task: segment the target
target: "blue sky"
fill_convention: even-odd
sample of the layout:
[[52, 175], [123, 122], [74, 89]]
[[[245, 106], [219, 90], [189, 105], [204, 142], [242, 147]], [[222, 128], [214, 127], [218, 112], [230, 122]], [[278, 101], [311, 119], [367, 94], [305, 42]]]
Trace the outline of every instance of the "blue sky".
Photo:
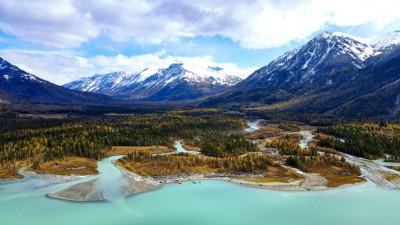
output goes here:
[[38, 1], [22, 0], [18, 1], [0, 0], [0, 56], [33, 74], [58, 84], [62, 84], [84, 76], [121, 70], [138, 71], [148, 67], [162, 68], [173, 62], [198, 62], [202, 65], [206, 64], [228, 68], [245, 77], [256, 69], [265, 65], [283, 53], [305, 43], [323, 31], [342, 32], [361, 37], [372, 38], [400, 28], [400, 1], [396, 0], [338, 0], [334, 1], [310, 0], [199, 0], [195, 3], [191, 1], [169, 0], [88, 0], [84, 1], [74, 0], [44, 0]]

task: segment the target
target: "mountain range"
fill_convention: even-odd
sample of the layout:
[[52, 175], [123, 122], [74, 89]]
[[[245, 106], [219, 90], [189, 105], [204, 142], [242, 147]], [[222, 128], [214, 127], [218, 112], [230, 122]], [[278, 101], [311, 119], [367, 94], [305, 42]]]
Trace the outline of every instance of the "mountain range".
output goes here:
[[224, 68], [208, 66], [204, 68], [197, 66], [184, 65], [183, 63], [175, 63], [166, 68], [158, 69], [148, 69], [138, 72], [128, 73], [124, 71], [105, 74], [99, 74], [68, 83], [63, 86], [74, 90], [85, 91], [109, 95], [119, 99], [128, 100], [155, 101], [193, 100], [215, 95], [224, 91], [229, 87], [234, 85], [242, 80], [239, 76], [226, 73]]
[[117, 72], [106, 74], [99, 74], [68, 83], [61, 87], [41, 79], [24, 71], [0, 58], [0, 102], [19, 102], [68, 104], [72, 103], [111, 104], [117, 99], [133, 102], [138, 101], [165, 101], [169, 102], [190, 101], [197, 101], [199, 107], [220, 107], [260, 114], [266, 117], [277, 115], [313, 115], [355, 117], [394, 117], [399, 115], [400, 109], [400, 31], [395, 31], [366, 42], [364, 40], [346, 34], [325, 32], [317, 36], [304, 45], [287, 52], [242, 80], [243, 75], [218, 67], [191, 65], [176, 62], [165, 68], [150, 68], [137, 72]]

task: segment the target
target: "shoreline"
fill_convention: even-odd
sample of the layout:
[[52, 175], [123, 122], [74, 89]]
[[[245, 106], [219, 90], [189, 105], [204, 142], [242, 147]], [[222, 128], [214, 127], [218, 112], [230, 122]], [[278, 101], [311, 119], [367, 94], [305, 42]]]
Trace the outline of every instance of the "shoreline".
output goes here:
[[[396, 189], [391, 186], [380, 184], [371, 179], [363, 173], [364, 182], [346, 184], [335, 187], [327, 187], [326, 179], [316, 174], [302, 172], [294, 168], [287, 168], [299, 172], [305, 179], [298, 179], [287, 182], [266, 182], [246, 181], [245, 178], [256, 178], [258, 174], [220, 174], [216, 173], [204, 174], [191, 174], [169, 175], [149, 177], [140, 176], [113, 163], [121, 172], [123, 178], [127, 181], [125, 185], [121, 186], [124, 192], [123, 198], [127, 198], [159, 188], [166, 184], [187, 182], [191, 181], [195, 183], [205, 180], [218, 180], [248, 187], [266, 189], [278, 191], [293, 191], [297, 192], [302, 191], [314, 191], [331, 190], [364, 184], [369, 181], [373, 182], [379, 187], [384, 187]], [[96, 178], [93, 180], [85, 181], [68, 187], [55, 193], [48, 193], [45, 197], [74, 202], [93, 202], [108, 201], [102, 195], [101, 191], [96, 189]], [[21, 179], [38, 176], [43, 179], [48, 180], [53, 180], [61, 182], [70, 182], [97, 175], [74, 175], [38, 174], [34, 172], [23, 172], [24, 175], [29, 175]]]
[[245, 178], [247, 177], [234, 178], [224, 175], [214, 175], [210, 176], [198, 174], [189, 176], [185, 175], [173, 175], [173, 179], [171, 176], [152, 178], [159, 181], [161, 185], [175, 183], [180, 183], [192, 181], [193, 182], [198, 182], [204, 180], [217, 180], [227, 182], [234, 184], [241, 185], [246, 187], [250, 187], [264, 189], [279, 191], [290, 191], [298, 192], [330, 190], [352, 186], [364, 184], [368, 182], [367, 179], [363, 182], [348, 184], [341, 185], [336, 187], [328, 187], [324, 185], [307, 186], [307, 187], [302, 186], [306, 182], [304, 179], [298, 180], [294, 180], [290, 182], [255, 182], [247, 181], [240, 178]]
[[[379, 182], [374, 179], [371, 179], [371, 174], [365, 173], [364, 170], [360, 177], [364, 178], [364, 182], [351, 183], [342, 185], [335, 187], [327, 187], [327, 180], [318, 174], [308, 173], [292, 168], [288, 168], [300, 173], [306, 178], [285, 182], [255, 182], [243, 180], [246, 178], [257, 177], [255, 173], [254, 176], [242, 174], [243, 175], [231, 174], [217, 174], [213, 173], [209, 174], [186, 174], [143, 177], [136, 174], [119, 166], [114, 164], [121, 172], [123, 178], [127, 180], [127, 184], [123, 186], [125, 193], [125, 199], [136, 195], [154, 190], [161, 187], [166, 184], [189, 182], [197, 183], [203, 180], [218, 180], [248, 187], [266, 189], [278, 191], [293, 191], [297, 192], [304, 191], [317, 191], [332, 190], [349, 187], [357, 185], [361, 185], [370, 182], [374, 183], [378, 187], [394, 189], [398, 189], [398, 187]], [[62, 192], [72, 188], [77, 188], [77, 191], [68, 197], [58, 195], [57, 192], [46, 196], [50, 198], [63, 200], [67, 201], [82, 202], [107, 201], [107, 199], [99, 198], [97, 194], [95, 198], [77, 198], [76, 193], [85, 192], [84, 190], [85, 186], [79, 187], [80, 185], [84, 185], [88, 182], [83, 182], [58, 192]], [[51, 178], [65, 181], [66, 182], [79, 179], [84, 177], [73, 175], [72, 180], [70, 175], [66, 176], [58, 175], [46, 175]], [[84, 196], [94, 195], [95, 185], [88, 190]], [[365, 162], [369, 160], [361, 160]], [[354, 162], [355, 157], [352, 157]], [[94, 183], [94, 181], [88, 181]]]
[[[283, 182], [273, 182], [263, 183], [246, 181], [239, 178], [234, 178], [222, 175], [204, 175], [200, 174], [188, 175], [178, 175], [162, 176], [154, 178], [155, 177], [141, 177], [129, 171], [125, 170], [125, 174], [128, 176], [133, 176], [128, 173], [130, 173], [143, 179], [143, 180], [130, 181], [127, 186], [123, 186], [128, 193], [123, 198], [129, 198], [161, 188], [165, 185], [172, 184], [180, 184], [189, 182], [198, 183], [202, 181], [213, 180], [227, 182], [233, 184], [251, 188], [257, 188], [267, 190], [290, 192], [326, 191], [340, 189], [368, 183], [368, 181], [352, 184], [347, 184], [336, 187], [318, 186], [302, 187], [302, 182], [304, 185], [304, 180], [295, 180], [287, 183]], [[80, 199], [75, 196], [69, 197], [62, 196], [56, 193], [51, 194], [47, 194], [46, 197], [65, 201], [78, 202], [105, 202], [109, 200], [102, 198], [92, 199], [94, 198]], [[146, 185], [142, 188], [136, 189], [137, 185], [135, 182], [141, 182]], [[88, 193], [90, 195], [95, 188], [94, 186]], [[76, 188], [76, 186], [86, 183], [86, 182], [72, 186], [72, 187]], [[61, 192], [70, 189], [71, 187], [60, 191]]]
[[[359, 176], [365, 178], [365, 182], [361, 182], [352, 184], [346, 184], [336, 187], [328, 187], [320, 183], [315, 183], [308, 186], [304, 186], [307, 180], [305, 179], [294, 180], [289, 182], [255, 182], [243, 180], [247, 176], [243, 176], [224, 174], [194, 174], [188, 175], [184, 174], [178, 175], [171, 175], [152, 177], [143, 177], [118, 166], [116, 167], [120, 169], [123, 176], [127, 181], [126, 185], [122, 186], [125, 192], [123, 198], [128, 198], [160, 188], [167, 184], [180, 184], [184, 182], [191, 182], [196, 183], [208, 180], [216, 180], [230, 183], [246, 187], [277, 191], [292, 192], [322, 191], [326, 191], [360, 185], [370, 182], [374, 183], [378, 187], [392, 188], [389, 186], [383, 186], [378, 184], [364, 176]], [[48, 198], [80, 203], [85, 202], [105, 202], [109, 200], [104, 198], [96, 191], [95, 179], [73, 185], [67, 188], [54, 193], [49, 193], [45, 195]], [[56, 180], [62, 182], [70, 182], [85, 178], [90, 176], [68, 175], [59, 175], [47, 174], [43, 179]], [[28, 172], [34, 175], [34, 172]]]

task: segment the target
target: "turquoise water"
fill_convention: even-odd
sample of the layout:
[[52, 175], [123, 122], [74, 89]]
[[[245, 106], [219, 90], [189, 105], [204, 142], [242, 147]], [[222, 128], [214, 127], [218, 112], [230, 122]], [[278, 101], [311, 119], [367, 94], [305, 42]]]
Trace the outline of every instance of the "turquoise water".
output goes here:
[[95, 183], [96, 188], [96, 192], [100, 194], [103, 198], [111, 201], [115, 201], [124, 198], [127, 194], [123, 187], [123, 186], [128, 184], [128, 182], [123, 176], [120, 169], [115, 166], [113, 162], [117, 160], [123, 156], [113, 156], [100, 161], [97, 163], [98, 167], [98, 170], [100, 174], [96, 180]]
[[65, 184], [49, 184], [26, 181], [26, 182], [0, 184], [0, 224], [13, 225], [39, 224], [44, 225], [99, 225], [103, 224], [112, 225], [168, 225], [204, 224], [211, 225], [216, 224], [243, 225], [271, 224], [300, 225], [375, 225], [379, 224], [390, 225], [399, 225], [397, 214], [400, 207], [400, 193], [394, 190], [378, 189], [372, 183], [335, 190], [308, 192], [285, 192], [260, 189], [246, 187], [221, 181], [202, 181], [198, 183], [186, 182], [182, 184], [168, 184], [158, 189], [129, 198], [115, 201], [92, 203], [76, 203], [46, 198], [44, 194], [69, 185]]
[[200, 153], [197, 151], [193, 151], [184, 149], [180, 141], [176, 141], [175, 143], [175, 147], [177, 150], [177, 152], [182, 153], [196, 154]]
[[400, 163], [396, 162], [385, 162], [384, 159], [376, 159], [378, 160], [373, 160], [373, 162], [382, 166], [400, 166]]

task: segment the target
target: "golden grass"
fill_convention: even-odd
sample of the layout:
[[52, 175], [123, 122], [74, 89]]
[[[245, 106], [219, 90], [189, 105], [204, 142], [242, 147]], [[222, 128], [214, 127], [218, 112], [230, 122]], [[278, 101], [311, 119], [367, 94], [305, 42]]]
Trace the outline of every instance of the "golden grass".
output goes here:
[[23, 167], [28, 165], [32, 164], [33, 160], [32, 158], [28, 159], [27, 159], [19, 161], [16, 162], [15, 169], [13, 165], [9, 164], [5, 166], [2, 169], [0, 166], [0, 179], [16, 179], [24, 177], [18, 173], [18, 170]]
[[327, 166], [329, 167], [319, 168], [309, 168], [308, 172], [315, 173], [316, 173], [327, 179], [328, 183], [327, 182], [327, 187], [338, 187], [344, 185], [350, 184], [361, 183], [367, 181], [363, 178], [358, 176], [360, 175], [358, 174], [351, 173], [349, 174], [343, 174], [340, 172], [345, 172], [344, 170], [338, 167], [334, 166]]
[[18, 169], [6, 168], [0, 168], [0, 179], [15, 179], [22, 178], [23, 176], [19, 174], [18, 173]]
[[[204, 174], [215, 173], [226, 174], [239, 173], [233, 169], [232, 170], [225, 168], [216, 168], [206, 163], [199, 165], [200, 164], [187, 165], [179, 167], [171, 166], [170, 161], [153, 160], [149, 160], [138, 162], [132, 161], [128, 161], [124, 159], [121, 159], [116, 162], [116, 166], [117, 165], [135, 173], [142, 176], [159, 176], [170, 175], [193, 174]], [[243, 178], [243, 180], [254, 182], [290, 182], [294, 180], [304, 179], [303, 176], [291, 170], [278, 166], [269, 166], [265, 169], [253, 173], [260, 174], [265, 174], [265, 177], [255, 178]], [[213, 157], [201, 156], [196, 156], [198, 157], [211, 159]], [[170, 156], [173, 157], [188, 157], [186, 156]]]
[[43, 174], [47, 174], [68, 175], [90, 175], [98, 173], [97, 168], [97, 164], [95, 160], [85, 158], [77, 157], [65, 157], [67, 158], [44, 162], [43, 164], [40, 164], [40, 168], [36, 169], [30, 167], [25, 171], [30, 171]]
[[214, 168], [209, 167], [205, 165], [203, 166], [187, 166], [182, 168], [178, 168], [172, 167], [166, 162], [157, 162], [153, 161], [143, 162], [128, 162], [122, 159], [121, 159], [116, 162], [116, 166], [117, 165], [126, 169], [132, 172], [142, 176], [159, 176], [170, 175], [191, 174], [198, 173], [202, 174], [206, 174], [214, 172], [227, 172], [222, 170]]
[[111, 150], [105, 150], [105, 151], [108, 156], [121, 155], [126, 155], [133, 152], [138, 151], [152, 153], [163, 153], [172, 152], [176, 150], [171, 148], [167, 146], [154, 145], [156, 146], [113, 146]]
[[398, 175], [394, 174], [387, 174], [389, 175], [385, 175], [385, 179], [389, 180], [387, 181], [392, 181], [396, 180], [400, 178]]
[[328, 180], [327, 187], [338, 187], [343, 185], [361, 183], [365, 182], [367, 181], [363, 178], [356, 175], [341, 175], [325, 174], [321, 174], [322, 176]]
[[241, 178], [241, 180], [258, 183], [263, 183], [276, 182], [287, 183], [292, 182], [297, 180], [301, 180], [306, 179], [302, 175], [297, 173], [294, 171], [282, 167], [279, 167], [275, 168], [270, 168], [268, 173], [267, 175], [263, 177], [245, 178]]

